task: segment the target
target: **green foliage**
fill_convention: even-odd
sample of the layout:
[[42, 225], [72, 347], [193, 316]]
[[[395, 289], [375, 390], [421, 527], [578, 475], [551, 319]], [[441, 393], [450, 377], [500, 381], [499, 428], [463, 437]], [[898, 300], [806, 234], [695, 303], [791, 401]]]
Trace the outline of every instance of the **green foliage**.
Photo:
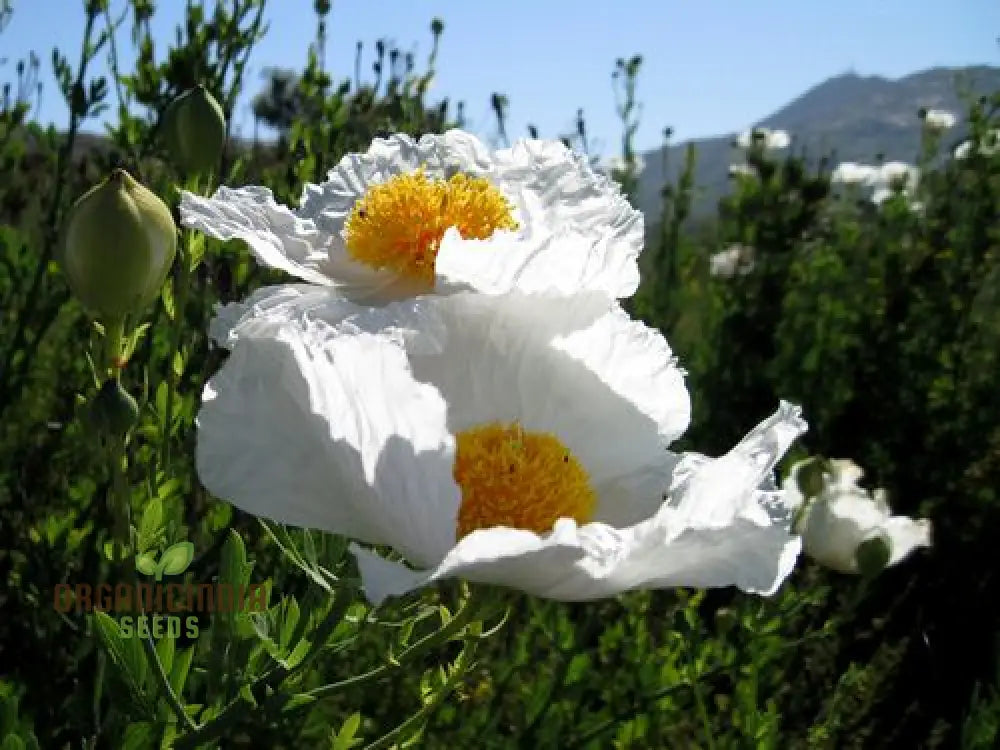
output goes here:
[[[708, 748], [991, 747], [996, 741], [1000, 703], [995, 670], [999, 583], [991, 559], [1000, 511], [1000, 401], [996, 390], [1000, 313], [1000, 155], [974, 153], [966, 160], [939, 159], [939, 143], [925, 142], [917, 211], [899, 194], [880, 207], [830, 186], [825, 166], [810, 172], [799, 154], [782, 161], [752, 154], [756, 178], [738, 181], [713, 222], [694, 227], [690, 220], [697, 153], [689, 148], [678, 183], [664, 186], [662, 219], [648, 231], [641, 290], [628, 306], [664, 331], [688, 372], [696, 419], [683, 443], [710, 453], [725, 450], [783, 397], [804, 405], [809, 453], [853, 458], [889, 493], [895, 512], [933, 517], [936, 544], [930, 553], [870, 580], [836, 578], [806, 564], [775, 597], [762, 599], [722, 591], [637, 593], [598, 603], [564, 605], [497, 591], [468, 594], [456, 584], [372, 610], [358, 594], [356, 574], [342, 538], [253, 521], [206, 494], [195, 474], [193, 424], [203, 384], [222, 361], [204, 335], [212, 309], [278, 277], [251, 262], [241, 245], [182, 234], [179, 256], [149, 318], [129, 323], [116, 351], [132, 361], [120, 371], [123, 389], [137, 397], [138, 423], [124, 425], [120, 456], [94, 441], [87, 415], [108, 369], [109, 331], [90, 326], [52, 260], [71, 201], [120, 164], [165, 200], [176, 201], [175, 183], [206, 192], [209, 179], [183, 175], [163, 151], [162, 126], [168, 105], [182, 92], [204, 85], [230, 120], [250, 54], [264, 32], [261, 0], [189, 4], [174, 45], [158, 51], [151, 34], [152, 3], [130, 0], [123, 10], [90, 1], [78, 62], [59, 51], [52, 56], [57, 82], [72, 114], [64, 132], [27, 123], [38, 60], [18, 71], [17, 96], [0, 107], [0, 289], [0, 626], [5, 675], [0, 685], [0, 748], [77, 746], [190, 747], [217, 742], [270, 747], [695, 747]], [[290, 203], [343, 156], [390, 132], [433, 133], [461, 123], [461, 107], [427, 99], [444, 24], [431, 23], [433, 46], [423, 71], [399, 48], [377, 43], [370, 80], [361, 76], [362, 46], [352, 75], [338, 82], [321, 65], [329, 3], [317, 2], [317, 34], [304, 71], [274, 71], [254, 104], [257, 118], [278, 133], [276, 141], [226, 142], [216, 184], [264, 184]], [[226, 584], [211, 612], [156, 601], [135, 617], [179, 617], [178, 637], [143, 636], [137, 621], [83, 610], [81, 592], [71, 591], [69, 609], [51, 606], [58, 584]], [[630, 196], [636, 188], [637, 81], [642, 59], [635, 55], [615, 66], [624, 168], [613, 174]], [[754, 247], [753, 270], [730, 278], [712, 277], [710, 256], [732, 243]], [[973, 138], [999, 126], [996, 100], [968, 109]], [[108, 107], [113, 93], [118, 118], [102, 142], [79, 133]], [[138, 56], [133, 71], [120, 70], [117, 48], [127, 20]], [[97, 54], [111, 53], [113, 81], [87, 74]], [[509, 101], [497, 92], [490, 99], [502, 140]], [[123, 524], [132, 555], [118, 560], [110, 534]], [[569, 141], [586, 151], [589, 136], [581, 112]], [[11, 10], [0, 3], [0, 32]]]

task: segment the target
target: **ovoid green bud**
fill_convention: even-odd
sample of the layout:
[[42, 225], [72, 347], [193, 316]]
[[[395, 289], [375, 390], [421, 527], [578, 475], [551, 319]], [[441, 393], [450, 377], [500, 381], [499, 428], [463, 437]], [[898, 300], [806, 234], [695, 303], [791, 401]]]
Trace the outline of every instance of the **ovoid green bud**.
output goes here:
[[187, 174], [202, 175], [213, 171], [219, 163], [225, 140], [226, 123], [224, 113], [218, 102], [201, 84], [200, 85], [185, 92], [172, 101], [165, 111], [162, 126], [164, 144], [174, 164]]
[[117, 379], [109, 379], [104, 384], [90, 405], [90, 419], [93, 426], [105, 434], [112, 437], [124, 437], [137, 422], [139, 418], [139, 410], [135, 400], [121, 385]]
[[855, 551], [855, 559], [859, 573], [866, 577], [874, 577], [883, 571], [887, 566], [891, 557], [891, 545], [889, 539], [880, 534], [862, 542]]
[[116, 169], [107, 179], [83, 195], [72, 208], [67, 221], [65, 241], [61, 263], [71, 289], [85, 308], [100, 320], [113, 320], [142, 310], [157, 297], [176, 254], [176, 229], [169, 209], [154, 193], [138, 183], [124, 170]]

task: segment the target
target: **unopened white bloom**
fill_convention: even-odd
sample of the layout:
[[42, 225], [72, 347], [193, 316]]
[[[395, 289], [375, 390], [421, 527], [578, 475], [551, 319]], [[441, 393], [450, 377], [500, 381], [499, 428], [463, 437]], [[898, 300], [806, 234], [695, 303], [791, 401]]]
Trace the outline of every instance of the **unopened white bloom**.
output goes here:
[[925, 112], [923, 120], [925, 127], [931, 130], [942, 131], [952, 128], [956, 123], [956, 116], [949, 111], [930, 109]]
[[[210, 200], [184, 191], [180, 205], [181, 223], [221, 240], [244, 239], [259, 262], [357, 301], [378, 304], [436, 290], [441, 279], [475, 288], [475, 279], [457, 277], [443, 253], [443, 238], [449, 229], [456, 229], [459, 239], [488, 240], [517, 237], [522, 253], [533, 253], [554, 234], [590, 235], [628, 276], [615, 294], [629, 297], [638, 285], [637, 257], [643, 242], [643, 216], [631, 207], [615, 182], [593, 171], [584, 158], [557, 141], [523, 140], [508, 149], [491, 152], [473, 135], [455, 129], [442, 135], [425, 135], [416, 141], [403, 133], [374, 141], [367, 153], [348, 154], [328, 174], [326, 183], [305, 185], [299, 209], [293, 210], [276, 202], [270, 190], [262, 187], [220, 188]], [[493, 257], [499, 250], [490, 244], [477, 246], [478, 257], [463, 262], [464, 267], [503, 264], [504, 260]]]
[[878, 168], [868, 165], [860, 164], [852, 162], [843, 162], [836, 167], [831, 174], [831, 181], [835, 183], [862, 185], [866, 185], [870, 186], [876, 182], [879, 173]]
[[[886, 565], [895, 565], [918, 548], [931, 546], [931, 523], [927, 519], [915, 520], [902, 516], [892, 516], [883, 489], [876, 489], [872, 494], [858, 485], [864, 471], [850, 460], [830, 460], [828, 473], [824, 474], [822, 492], [802, 510], [795, 529], [802, 535], [804, 552], [824, 566], [841, 573], [860, 573], [858, 553], [863, 544], [878, 540], [887, 547]], [[807, 461], [801, 461], [792, 466], [789, 477], [782, 484], [788, 506], [799, 507], [805, 500], [798, 485], [798, 472]]]
[[786, 130], [771, 130], [767, 128], [752, 128], [739, 134], [736, 141], [736, 145], [743, 150], [748, 150], [755, 147], [767, 150], [781, 150], [787, 148], [790, 144], [790, 137]]
[[764, 595], [775, 591], [793, 567], [802, 542], [790, 530], [791, 516], [772, 477], [775, 464], [805, 427], [797, 407], [784, 404], [726, 455], [715, 459], [667, 450], [690, 423], [690, 399], [669, 346], [658, 332], [628, 318], [615, 302], [590, 294], [429, 295], [370, 309], [318, 295], [307, 287], [286, 287], [279, 302], [258, 298], [252, 308], [227, 317], [237, 325], [231, 357], [206, 386], [198, 422], [197, 466], [202, 482], [215, 494], [251, 514], [344, 535], [363, 543], [394, 547], [416, 570], [353, 544], [367, 597], [375, 603], [447, 577], [506, 586], [556, 600], [592, 600], [639, 588], [734, 586]]
[[749, 246], [734, 244], [724, 250], [712, 255], [710, 259], [710, 275], [723, 278], [731, 278], [736, 275], [746, 275], [754, 269], [754, 249]]

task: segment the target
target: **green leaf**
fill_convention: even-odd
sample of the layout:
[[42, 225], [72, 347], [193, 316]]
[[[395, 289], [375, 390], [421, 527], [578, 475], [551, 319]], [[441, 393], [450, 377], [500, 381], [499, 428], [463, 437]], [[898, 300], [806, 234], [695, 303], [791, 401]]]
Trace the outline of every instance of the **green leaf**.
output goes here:
[[349, 750], [358, 745], [362, 744], [362, 740], [356, 737], [361, 724], [361, 714], [356, 712], [346, 719], [340, 729], [336, 734], [331, 736], [331, 750]]
[[176, 307], [174, 299], [172, 279], [168, 278], [164, 284], [161, 291], [161, 295], [163, 302], [165, 311], [169, 319], [173, 321], [176, 315]]
[[230, 530], [229, 535], [222, 549], [222, 557], [219, 578], [220, 583], [230, 584], [234, 586], [245, 585], [249, 582], [249, 567], [247, 563], [244, 542], [236, 531]]
[[175, 694], [181, 696], [184, 688], [194, 653], [194, 645], [175, 654], [172, 668], [169, 673], [169, 683]]
[[[139, 551], [144, 552], [157, 545], [163, 527], [163, 508], [161, 500], [157, 497], [148, 502], [145, 506], [139, 526]], [[150, 574], [143, 570], [148, 575]]]
[[156, 639], [155, 645], [155, 649], [162, 665], [165, 673], [169, 675], [173, 664], [175, 648], [175, 642], [173, 638], [167, 637]]
[[4, 739], [2, 746], [0, 746], [0, 750], [25, 750], [25, 744], [18, 736], [11, 734]]
[[102, 643], [116, 665], [122, 673], [137, 698], [142, 699], [143, 695], [142, 687], [145, 682], [147, 664], [138, 637], [124, 638], [117, 622], [104, 612], [96, 611], [93, 616], [93, 620]]
[[291, 712], [301, 706], [310, 705], [316, 701], [315, 697], [306, 693], [302, 693], [292, 696], [284, 705], [281, 710], [284, 712]]
[[163, 574], [170, 575], [178, 575], [184, 572], [190, 564], [194, 556], [194, 546], [192, 542], [186, 541], [176, 543], [164, 551], [160, 559], [159, 567]]
[[172, 362], [172, 371], [178, 378], [183, 374], [185, 365], [184, 358], [181, 352], [179, 351], [174, 354]]
[[147, 748], [156, 747], [156, 739], [155, 728], [153, 724], [148, 722], [130, 723], [125, 729], [121, 747], [122, 750], [146, 750]]

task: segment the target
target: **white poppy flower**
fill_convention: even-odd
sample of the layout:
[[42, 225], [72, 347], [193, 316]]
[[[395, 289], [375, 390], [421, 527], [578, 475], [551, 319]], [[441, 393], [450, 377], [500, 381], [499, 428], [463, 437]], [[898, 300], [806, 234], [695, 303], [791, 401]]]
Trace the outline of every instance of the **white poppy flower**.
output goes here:
[[667, 342], [599, 294], [432, 295], [393, 303], [375, 310], [298, 288], [258, 305], [256, 314], [235, 318], [233, 354], [206, 387], [198, 421], [197, 468], [205, 487], [249, 513], [394, 548], [417, 570], [352, 544], [368, 598], [375, 603], [450, 576], [509, 587], [557, 600], [591, 600], [638, 588], [737, 586], [746, 591], [772, 594], [793, 568], [802, 541], [790, 532], [791, 517], [773, 480], [773, 466], [806, 426], [797, 407], [785, 404], [721, 459], [666, 450], [689, 424], [690, 399]]
[[[931, 524], [928, 520], [915, 520], [901, 516], [892, 516], [883, 489], [876, 489], [873, 494], [858, 485], [864, 471], [850, 460], [830, 460], [828, 473], [824, 474], [822, 491], [802, 511], [795, 530], [802, 535], [804, 552], [824, 566], [841, 573], [860, 573], [858, 554], [863, 545], [877, 539], [887, 548], [885, 565], [894, 565], [910, 555], [916, 548], [930, 546]], [[800, 507], [805, 500], [797, 484], [798, 472], [807, 461], [801, 461], [792, 466], [789, 477], [782, 484], [788, 506]]]
[[923, 119], [925, 127], [931, 130], [938, 131], [943, 131], [952, 128], [957, 122], [955, 115], [948, 111], [942, 110], [928, 109], [924, 113]]
[[710, 275], [723, 278], [731, 278], [736, 275], [746, 275], [753, 270], [755, 262], [754, 258], [755, 252], [753, 247], [735, 244], [728, 248], [712, 255], [710, 259]]
[[876, 182], [879, 172], [877, 168], [869, 165], [860, 164], [852, 162], [843, 162], [836, 167], [831, 174], [831, 181], [835, 183], [862, 185], [870, 186]]
[[790, 144], [790, 137], [786, 130], [773, 130], [766, 128], [752, 128], [739, 134], [736, 140], [736, 144], [740, 149], [748, 150], [756, 146], [765, 150], [781, 150], [787, 148]]
[[919, 181], [920, 172], [919, 168], [900, 161], [889, 161], [878, 167], [874, 183], [878, 186], [891, 187], [899, 185], [908, 191], [916, 188]]
[[728, 177], [756, 177], [757, 173], [755, 168], [751, 165], [744, 163], [730, 165], [728, 169]]
[[346, 155], [320, 185], [306, 184], [298, 210], [278, 204], [269, 190], [262, 187], [220, 188], [210, 200], [184, 191], [180, 205], [181, 223], [221, 240], [244, 239], [259, 262], [283, 270], [307, 282], [327, 286], [356, 301], [377, 304], [435, 290], [436, 277], [450, 275], [439, 253], [446, 231], [453, 227], [461, 238], [487, 241], [475, 247], [477, 255], [489, 266], [499, 263], [488, 256], [510, 246], [489, 244], [490, 240], [513, 236], [530, 246], [567, 231], [595, 237], [632, 269], [620, 294], [628, 297], [638, 285], [636, 261], [643, 242], [643, 215], [631, 207], [614, 182], [594, 172], [583, 158], [556, 141], [523, 140], [508, 149], [492, 152], [468, 132], [453, 130], [441, 135], [425, 135], [416, 141], [403, 134], [375, 140], [367, 153]]

